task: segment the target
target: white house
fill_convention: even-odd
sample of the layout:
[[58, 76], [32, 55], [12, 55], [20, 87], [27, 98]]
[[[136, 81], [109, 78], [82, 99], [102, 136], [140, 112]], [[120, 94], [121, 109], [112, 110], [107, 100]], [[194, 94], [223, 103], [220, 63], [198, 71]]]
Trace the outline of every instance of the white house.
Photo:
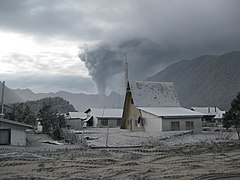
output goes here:
[[129, 82], [125, 98], [123, 113], [122, 119], [121, 128], [128, 129], [136, 131], [155, 132], [164, 131], [187, 130], [192, 130], [195, 132], [201, 132], [202, 128], [202, 120], [203, 114], [181, 107], [176, 93], [174, 89], [173, 83], [169, 82], [161, 82], [135, 81], [133, 82]]
[[88, 126], [97, 127], [108, 127], [106, 126], [113, 127], [119, 127], [121, 124], [122, 114], [123, 110], [122, 109], [118, 109], [102, 108], [91, 108], [84, 112], [87, 113], [90, 118], [87, 122]]
[[34, 128], [30, 125], [26, 124], [10, 120], [5, 120], [7, 119], [0, 118], [0, 145], [14, 145], [25, 146], [26, 144], [26, 129], [29, 128]]
[[203, 119], [204, 122], [203, 123], [207, 125], [207, 124], [218, 125], [222, 123], [223, 117], [225, 113], [226, 112], [221, 110], [217, 107], [215, 106], [213, 107], [191, 107], [191, 110], [205, 114], [204, 118]]

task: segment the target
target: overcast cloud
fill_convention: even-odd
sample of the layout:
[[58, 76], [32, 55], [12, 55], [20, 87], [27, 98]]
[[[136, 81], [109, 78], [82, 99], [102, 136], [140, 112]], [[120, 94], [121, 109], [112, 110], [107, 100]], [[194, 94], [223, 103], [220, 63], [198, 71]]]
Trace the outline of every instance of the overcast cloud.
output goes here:
[[[126, 53], [129, 65], [129, 76], [131, 80], [142, 80], [158, 72], [171, 63], [184, 59], [189, 59], [206, 54], [219, 54], [234, 50], [239, 50], [240, 44], [240, 13], [239, 9], [240, 5], [240, 0], [167, 0], [124, 0], [120, 1], [114, 0], [94, 0], [90, 1], [76, 0], [28, 0], [24, 1], [16, 0], [0, 0], [0, 64], [2, 68], [2, 75], [0, 80], [8, 80], [12, 87], [30, 88], [35, 87], [35, 91], [48, 91], [47, 86], [52, 86], [55, 91], [62, 90], [85, 92], [89, 89], [90, 94], [97, 91], [104, 93], [114, 90], [118, 93], [123, 86], [123, 54]], [[94, 80], [98, 88], [94, 90], [94, 86], [90, 78]], [[33, 79], [26, 74], [36, 74]], [[44, 74], [44, 78], [39, 78], [40, 74]], [[24, 74], [24, 82], [23, 77], [17, 74]], [[39, 82], [39, 87], [34, 86]]]
[[[46, 74], [48, 75], [40, 74], [19, 73], [17, 74], [0, 74], [1, 78], [2, 78], [8, 82], [7, 86], [12, 87], [16, 87], [22, 89], [26, 89], [26, 87], [30, 88], [33, 91], [39, 93], [44, 92], [42, 91], [38, 91], [43, 89], [48, 91], [45, 92], [53, 92], [64, 91], [68, 90], [69, 92], [78, 93], [89, 93], [94, 94], [96, 93], [96, 89], [94, 84], [91, 79], [87, 77], [83, 77], [75, 75], [62, 75]], [[80, 89], [81, 91], [78, 90]]]

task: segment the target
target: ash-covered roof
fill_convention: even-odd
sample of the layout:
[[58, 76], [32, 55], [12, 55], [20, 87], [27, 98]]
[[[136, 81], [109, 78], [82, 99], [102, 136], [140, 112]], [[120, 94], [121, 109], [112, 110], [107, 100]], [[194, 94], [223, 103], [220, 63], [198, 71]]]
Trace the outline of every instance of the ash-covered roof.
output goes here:
[[152, 114], [156, 116], [163, 117], [202, 117], [205, 115], [202, 113], [196, 112], [189, 109], [188, 109], [181, 107], [138, 107], [138, 109], [139, 109]]
[[104, 108], [106, 109], [102, 108], [104, 109], [98, 108], [91, 108], [92, 116], [94, 116], [98, 118], [121, 118], [122, 116], [122, 114], [123, 110], [121, 109], [108, 109]]
[[0, 122], [11, 124], [12, 124], [25, 127], [28, 128], [33, 128], [33, 126], [23, 123], [15, 121], [5, 119], [1, 118], [0, 117]]
[[134, 81], [130, 82], [130, 87], [134, 103], [135, 106], [140, 107], [179, 107], [180, 105], [179, 101], [172, 82], [159, 82], [139, 81]]
[[82, 119], [83, 120], [87, 118], [87, 114], [83, 112], [69, 112], [70, 119]]

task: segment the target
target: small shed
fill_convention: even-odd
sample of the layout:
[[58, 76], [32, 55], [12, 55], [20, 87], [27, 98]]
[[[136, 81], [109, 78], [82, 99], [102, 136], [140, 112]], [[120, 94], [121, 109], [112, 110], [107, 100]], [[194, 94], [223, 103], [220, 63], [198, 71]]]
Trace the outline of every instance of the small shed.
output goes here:
[[121, 109], [102, 108], [90, 108], [84, 113], [87, 113], [90, 118], [88, 121], [88, 125], [94, 127], [108, 127], [106, 126], [113, 127], [120, 127], [121, 123], [122, 115], [123, 110]]
[[14, 121], [10, 120], [5, 120], [7, 119], [0, 118], [0, 145], [12, 145], [25, 146], [26, 144], [26, 129], [29, 128], [33, 128], [32, 126], [27, 124]]
[[172, 82], [160, 82], [138, 81], [133, 81], [128, 83], [127, 91], [125, 98], [121, 128], [126, 129], [137, 131], [153, 132], [166, 131], [192, 130], [195, 132], [201, 132], [202, 128], [202, 120], [203, 114], [181, 107], [176, 93]]
[[68, 125], [72, 128], [76, 130], [82, 130], [82, 128], [86, 126], [86, 123], [83, 121], [87, 119], [87, 114], [83, 112], [70, 112], [65, 115], [67, 115], [68, 123], [69, 123]]

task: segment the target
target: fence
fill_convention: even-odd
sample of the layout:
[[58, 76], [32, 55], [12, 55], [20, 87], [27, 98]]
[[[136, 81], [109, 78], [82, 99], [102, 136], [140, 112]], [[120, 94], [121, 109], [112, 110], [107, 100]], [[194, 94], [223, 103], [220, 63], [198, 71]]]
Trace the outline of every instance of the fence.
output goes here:
[[8, 146], [4, 146], [0, 147], [0, 154], [9, 154], [13, 153], [14, 154], [29, 153], [45, 155], [48, 155], [61, 153], [65, 153], [77, 151], [83, 151], [87, 149], [85, 146], [79, 145], [60, 145], [62, 146], [52, 147], [20, 147]]
[[83, 146], [87, 146], [87, 142], [83, 134], [75, 134], [75, 132], [71, 131], [72, 130], [62, 128], [61, 131], [61, 135], [65, 141], [70, 142], [70, 143], [79, 145], [82, 144]]

